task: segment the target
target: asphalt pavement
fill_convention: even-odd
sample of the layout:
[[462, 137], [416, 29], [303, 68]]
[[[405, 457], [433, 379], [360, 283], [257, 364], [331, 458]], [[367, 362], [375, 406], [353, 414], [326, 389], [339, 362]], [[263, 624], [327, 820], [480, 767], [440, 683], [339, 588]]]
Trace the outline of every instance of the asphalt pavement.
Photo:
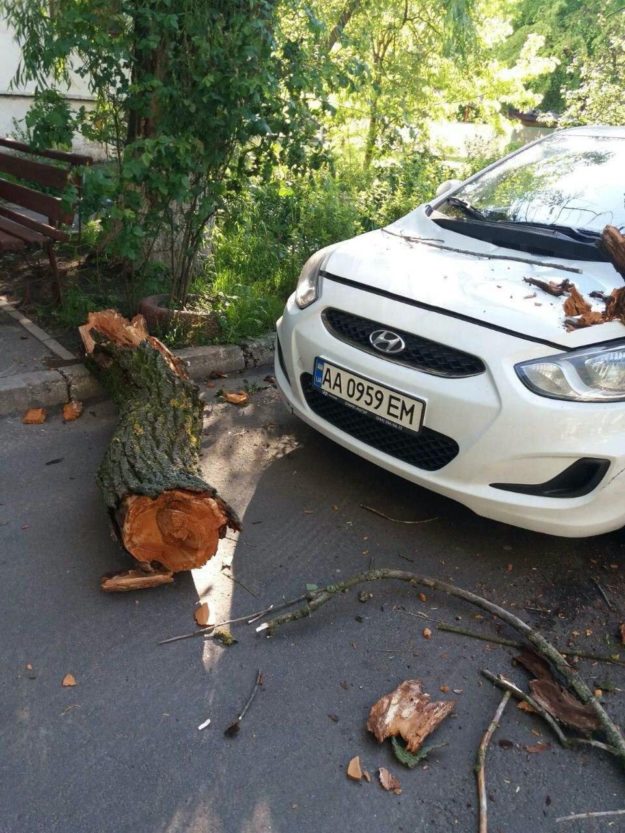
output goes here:
[[[54, 408], [43, 425], [23, 425], [17, 415], [0, 419], [0, 567], [2, 575], [0, 833], [388, 833], [444, 833], [477, 830], [477, 802], [473, 768], [477, 746], [502, 696], [480, 676], [480, 669], [503, 672], [526, 685], [527, 674], [512, 665], [513, 649], [436, 630], [441, 621], [497, 637], [515, 635], [468, 604], [428, 591], [422, 601], [413, 587], [385, 581], [368, 587], [373, 596], [362, 603], [355, 588], [307, 619], [282, 627], [269, 640], [244, 623], [230, 626], [238, 642], [230, 647], [203, 636], [160, 646], [158, 640], [195, 630], [193, 614], [198, 601], [208, 601], [212, 622], [239, 617], [306, 592], [306, 585], [331, 583], [373, 566], [407, 569], [452, 581], [511, 609], [560, 645], [607, 653], [618, 651], [614, 634], [625, 619], [625, 540], [621, 532], [579, 541], [551, 538], [480, 519], [457, 504], [395, 478], [314, 433], [288, 413], [263, 369], [230, 376], [204, 391], [208, 401], [202, 447], [204, 474], [242, 515], [243, 531], [224, 540], [216, 557], [203, 569], [178, 576], [173, 585], [139, 593], [107, 595], [98, 590], [100, 574], [132, 565], [112, 538], [94, 477], [117, 417], [110, 402], [88, 403], [81, 419], [66, 425]], [[622, 768], [599, 750], [562, 750], [540, 720], [509, 704], [489, 751], [486, 768], [490, 833], [527, 833], [625, 830], [619, 816], [557, 823], [559, 816], [625, 808]], [[420, 679], [433, 698], [456, 700], [455, 714], [440, 726], [431, 742], [446, 744], [413, 770], [404, 769], [365, 729], [369, 706], [404, 679]], [[622, 725], [625, 721], [625, 667], [584, 661], [579, 666], [592, 685], [603, 688], [605, 706]], [[234, 738], [223, 734], [249, 697], [258, 669], [264, 681]], [[239, 410], [214, 396], [221, 387], [250, 390], [252, 404]], [[372, 783], [349, 781], [344, 770], [355, 755], [373, 776]], [[375, 775], [384, 766], [401, 780], [401, 795], [383, 791]], [[393, 518], [428, 523], [400, 524], [362, 508], [365, 504]], [[75, 687], [61, 685], [66, 673], [75, 676]]]

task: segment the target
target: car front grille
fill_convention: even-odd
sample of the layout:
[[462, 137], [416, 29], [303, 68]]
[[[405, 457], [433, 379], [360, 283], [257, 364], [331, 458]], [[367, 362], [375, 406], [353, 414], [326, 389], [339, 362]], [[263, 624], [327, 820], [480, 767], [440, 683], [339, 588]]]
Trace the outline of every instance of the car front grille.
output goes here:
[[[333, 336], [369, 353], [417, 369], [426, 373], [452, 378], [460, 378], [482, 374], [485, 370], [485, 365], [478, 357], [448, 346], [338, 309], [326, 308], [322, 315], [325, 326]], [[373, 348], [369, 339], [372, 332], [381, 329], [387, 329], [402, 337], [406, 347], [400, 354], [387, 355]]]
[[439, 470], [456, 457], [459, 451], [459, 445], [451, 438], [425, 427], [416, 433], [393, 426], [381, 421], [374, 416], [358, 410], [343, 402], [325, 394], [313, 387], [311, 374], [304, 373], [300, 378], [303, 392], [307, 403], [313, 412], [342, 431], [376, 449], [418, 468], [430, 471]]

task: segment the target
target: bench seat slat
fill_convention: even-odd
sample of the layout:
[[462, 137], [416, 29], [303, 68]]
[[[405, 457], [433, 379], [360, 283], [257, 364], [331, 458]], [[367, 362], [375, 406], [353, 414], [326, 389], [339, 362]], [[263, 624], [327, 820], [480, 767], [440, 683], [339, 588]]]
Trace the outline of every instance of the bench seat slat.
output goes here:
[[55, 241], [64, 242], [68, 240], [69, 236], [65, 231], [56, 228], [44, 222], [20, 213], [15, 207], [0, 204], [0, 215], [12, 220], [21, 225], [38, 232], [50, 239]]
[[0, 251], [17, 251], [25, 248], [26, 244], [24, 240], [0, 229]]
[[93, 160], [90, 156], [68, 152], [48, 149], [44, 150], [35, 150], [28, 145], [18, 141], [6, 138], [0, 138], [0, 146], [32, 155], [63, 161], [75, 166], [87, 165], [91, 165]]
[[43, 246], [48, 244], [51, 240], [47, 236], [37, 231], [35, 231], [17, 223], [0, 216], [0, 231], [5, 232], [11, 236], [19, 238], [29, 245], [38, 245]]
[[42, 193], [30, 188], [0, 179], [0, 198], [41, 214], [49, 218], [53, 221], [66, 223], [71, 222], [73, 214], [64, 209], [61, 198]]
[[0, 153], [0, 171], [11, 175], [20, 180], [27, 180], [45, 187], [50, 187], [62, 191], [66, 186], [70, 172], [68, 168], [53, 167], [50, 163], [46, 164], [22, 158], [8, 153]]

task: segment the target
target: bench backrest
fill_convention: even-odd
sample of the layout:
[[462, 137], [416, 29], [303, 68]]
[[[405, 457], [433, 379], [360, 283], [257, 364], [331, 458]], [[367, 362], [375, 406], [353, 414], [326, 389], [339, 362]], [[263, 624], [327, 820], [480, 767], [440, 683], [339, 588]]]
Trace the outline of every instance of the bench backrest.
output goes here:
[[[62, 195], [69, 183], [79, 186], [80, 182], [75, 169], [79, 166], [89, 165], [93, 162], [90, 156], [53, 150], [35, 151], [26, 144], [6, 138], [0, 138], [0, 199], [48, 218], [47, 224], [17, 212], [11, 206], [2, 208], [1, 213], [6, 216], [10, 214], [31, 221], [24, 224], [37, 229], [41, 226], [55, 227], [73, 222], [73, 207], [68, 206]], [[23, 180], [29, 184], [25, 185], [13, 180]], [[35, 158], [25, 158], [17, 153], [28, 155]], [[55, 160], [53, 163], [47, 163], [41, 159]], [[1, 174], [8, 174], [10, 179], [3, 178]], [[37, 190], [37, 186], [44, 188], [44, 192]]]

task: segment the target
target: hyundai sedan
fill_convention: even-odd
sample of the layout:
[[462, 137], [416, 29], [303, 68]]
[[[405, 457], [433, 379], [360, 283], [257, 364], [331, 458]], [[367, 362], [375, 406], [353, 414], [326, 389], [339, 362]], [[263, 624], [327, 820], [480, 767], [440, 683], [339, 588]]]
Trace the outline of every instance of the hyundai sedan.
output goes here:
[[310, 257], [277, 325], [276, 378], [288, 407], [309, 425], [351, 451], [401, 477], [456, 500], [482, 516], [553, 535], [585, 537], [616, 529], [625, 525], [625, 326], [617, 319], [589, 326], [564, 311], [565, 288], [572, 285], [595, 312], [605, 309], [605, 298], [624, 282], [598, 244], [605, 225], [625, 228], [625, 128], [573, 128], [552, 134], [509, 155], [466, 180], [443, 183], [433, 200], [386, 227], [331, 246]]

